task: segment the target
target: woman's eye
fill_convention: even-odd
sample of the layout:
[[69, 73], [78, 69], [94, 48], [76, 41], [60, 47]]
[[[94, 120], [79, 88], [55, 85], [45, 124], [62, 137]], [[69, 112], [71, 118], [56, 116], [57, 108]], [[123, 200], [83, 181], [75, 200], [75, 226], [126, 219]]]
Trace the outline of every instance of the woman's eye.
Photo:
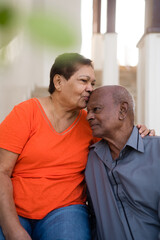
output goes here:
[[85, 79], [81, 79], [82, 82], [86, 83], [88, 81]]

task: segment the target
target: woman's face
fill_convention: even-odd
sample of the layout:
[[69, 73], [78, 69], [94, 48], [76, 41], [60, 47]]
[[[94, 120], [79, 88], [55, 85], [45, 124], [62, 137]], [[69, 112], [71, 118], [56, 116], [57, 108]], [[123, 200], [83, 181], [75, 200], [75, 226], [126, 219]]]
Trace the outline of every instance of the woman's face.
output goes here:
[[81, 65], [77, 71], [67, 80], [62, 76], [61, 75], [62, 79], [61, 93], [61, 98], [63, 102], [64, 105], [70, 109], [80, 109], [85, 108], [89, 99], [91, 93], [95, 84], [95, 75], [94, 70], [91, 66]]

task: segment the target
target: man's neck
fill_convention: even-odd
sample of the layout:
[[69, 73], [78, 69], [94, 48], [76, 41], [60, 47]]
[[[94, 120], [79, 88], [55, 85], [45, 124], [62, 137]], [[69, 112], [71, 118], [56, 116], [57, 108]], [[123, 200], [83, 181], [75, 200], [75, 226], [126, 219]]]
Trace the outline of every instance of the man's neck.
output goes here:
[[107, 140], [111, 153], [113, 160], [117, 159], [118, 158], [121, 151], [127, 142], [132, 132], [133, 128], [133, 126], [131, 126], [129, 127], [118, 131], [116, 135], [115, 133], [114, 136], [115, 137], [109, 138], [106, 137], [105, 140]]

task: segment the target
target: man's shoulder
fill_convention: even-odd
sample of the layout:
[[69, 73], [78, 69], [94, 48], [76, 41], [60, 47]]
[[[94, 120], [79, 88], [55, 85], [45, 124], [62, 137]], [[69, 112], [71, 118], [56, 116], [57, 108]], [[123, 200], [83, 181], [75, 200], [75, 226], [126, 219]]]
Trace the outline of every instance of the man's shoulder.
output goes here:
[[147, 136], [143, 138], [144, 145], [145, 144], [150, 143], [155, 144], [153, 143], [157, 144], [155, 143], [160, 144], [160, 136]]
[[147, 136], [143, 138], [144, 150], [147, 151], [147, 150], [151, 152], [156, 152], [160, 153], [160, 136]]

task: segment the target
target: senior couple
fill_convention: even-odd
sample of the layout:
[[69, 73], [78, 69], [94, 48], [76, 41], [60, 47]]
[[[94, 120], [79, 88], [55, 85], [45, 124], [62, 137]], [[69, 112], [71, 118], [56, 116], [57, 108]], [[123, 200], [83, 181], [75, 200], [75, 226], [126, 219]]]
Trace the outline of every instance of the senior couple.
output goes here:
[[[88, 240], [92, 239], [105, 240], [143, 240], [141, 239], [152, 240], [158, 239], [160, 224], [160, 190], [159, 186], [160, 180], [159, 174], [160, 168], [160, 138], [155, 136], [154, 131], [149, 132], [144, 125], [139, 130], [134, 125], [134, 105], [132, 97], [126, 89], [121, 86], [107, 86], [98, 88], [92, 93], [95, 83], [95, 74], [91, 60], [87, 59], [77, 53], [66, 53], [57, 57], [51, 69], [50, 74], [49, 96], [44, 98], [33, 98], [16, 105], [0, 125], [0, 240]], [[88, 194], [87, 200], [85, 177], [87, 182]], [[88, 113], [83, 109], [87, 107]], [[88, 206], [85, 201], [88, 200]]]

